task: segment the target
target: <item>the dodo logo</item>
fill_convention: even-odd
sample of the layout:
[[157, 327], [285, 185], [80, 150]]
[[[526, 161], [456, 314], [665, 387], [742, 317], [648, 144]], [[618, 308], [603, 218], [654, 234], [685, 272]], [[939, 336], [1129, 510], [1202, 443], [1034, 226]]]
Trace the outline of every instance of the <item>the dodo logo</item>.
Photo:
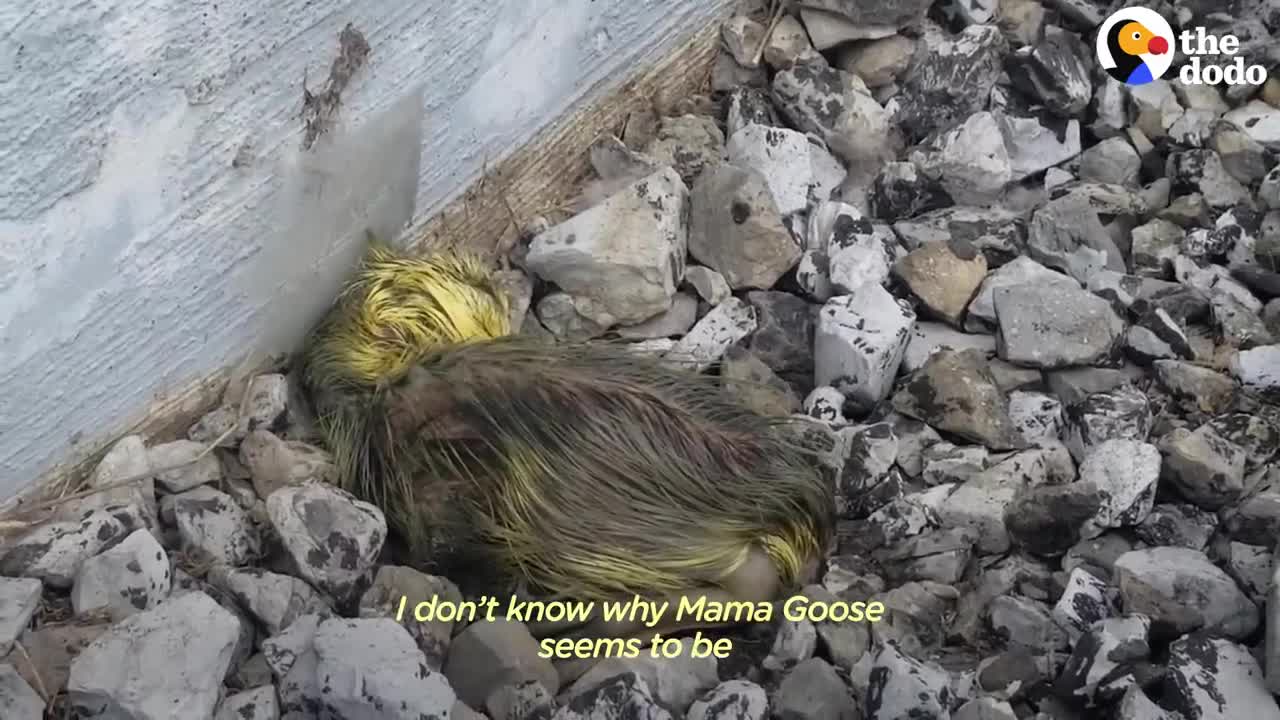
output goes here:
[[1109, 17], [1100, 28], [1097, 40], [1097, 54], [1102, 67], [1114, 78], [1129, 85], [1142, 85], [1160, 78], [1169, 68], [1173, 61], [1174, 32], [1168, 22], [1158, 14], [1148, 9], [1131, 7], [1120, 10]]

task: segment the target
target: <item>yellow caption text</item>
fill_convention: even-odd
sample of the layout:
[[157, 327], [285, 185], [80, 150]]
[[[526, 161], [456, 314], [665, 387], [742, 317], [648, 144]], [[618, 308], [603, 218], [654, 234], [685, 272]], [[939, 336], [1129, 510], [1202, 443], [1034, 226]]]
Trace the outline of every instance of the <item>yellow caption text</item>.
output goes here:
[[[638, 596], [622, 601], [600, 602], [539, 601], [510, 597], [499, 613], [500, 600], [485, 596], [475, 601], [456, 602], [435, 597], [411, 606], [407, 597], [400, 598], [396, 618], [401, 623], [410, 618], [421, 623], [468, 623], [503, 619], [528, 623], [556, 623], [568, 628], [582, 625], [596, 618], [597, 610], [604, 621], [634, 628], [680, 627], [691, 628], [743, 623], [768, 623], [774, 619], [775, 603], [720, 602], [699, 598], [682, 598], [676, 603], [644, 599]], [[699, 630], [687, 645], [681, 638], [666, 638], [656, 632], [648, 638], [546, 638], [540, 641], [539, 657], [550, 659], [601, 658], [611, 657], [634, 658], [645, 652], [652, 658], [676, 658], [688, 650], [692, 657], [728, 657], [732, 650], [732, 641], [727, 638], [706, 638]], [[822, 602], [797, 594], [781, 604], [782, 618], [788, 621], [835, 622], [880, 622], [886, 609], [881, 602]]]

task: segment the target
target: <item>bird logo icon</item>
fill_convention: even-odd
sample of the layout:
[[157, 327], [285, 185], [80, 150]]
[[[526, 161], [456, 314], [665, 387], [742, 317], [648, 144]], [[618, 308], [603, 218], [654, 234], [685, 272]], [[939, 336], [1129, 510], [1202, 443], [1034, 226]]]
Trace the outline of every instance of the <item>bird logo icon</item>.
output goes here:
[[1129, 85], [1142, 85], [1159, 79], [1173, 63], [1173, 31], [1167, 21], [1155, 12], [1142, 8], [1125, 8], [1111, 15], [1100, 28], [1097, 40], [1097, 54], [1102, 67], [1115, 79]]

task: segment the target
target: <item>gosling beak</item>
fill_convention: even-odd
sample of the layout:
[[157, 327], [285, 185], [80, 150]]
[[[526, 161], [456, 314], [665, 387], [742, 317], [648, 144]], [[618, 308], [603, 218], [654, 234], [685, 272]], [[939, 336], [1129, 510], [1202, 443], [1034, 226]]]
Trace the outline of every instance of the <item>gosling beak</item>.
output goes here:
[[1156, 55], [1160, 55], [1168, 52], [1169, 46], [1166, 39], [1157, 36], [1152, 38], [1148, 44], [1147, 52]]

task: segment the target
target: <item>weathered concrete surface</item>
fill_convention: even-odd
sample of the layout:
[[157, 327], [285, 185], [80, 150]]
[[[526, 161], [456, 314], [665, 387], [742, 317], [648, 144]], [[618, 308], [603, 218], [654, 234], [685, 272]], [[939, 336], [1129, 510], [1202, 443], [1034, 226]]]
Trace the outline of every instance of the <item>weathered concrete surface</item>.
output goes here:
[[[608, 77], [618, 81], [711, 22], [729, 0], [472, 0], [427, 4], [402, 0], [184, 3], [171, 0], [0, 3], [0, 272], [0, 502], [31, 485], [56, 465], [83, 458], [170, 395], [248, 357], [286, 350], [330, 299], [367, 224], [390, 231], [450, 200], [490, 164], [524, 142]], [[303, 152], [303, 77], [313, 93], [323, 90], [344, 25], [361, 31], [371, 52], [344, 92], [328, 147]], [[421, 144], [410, 142], [419, 121], [425, 127]]]

